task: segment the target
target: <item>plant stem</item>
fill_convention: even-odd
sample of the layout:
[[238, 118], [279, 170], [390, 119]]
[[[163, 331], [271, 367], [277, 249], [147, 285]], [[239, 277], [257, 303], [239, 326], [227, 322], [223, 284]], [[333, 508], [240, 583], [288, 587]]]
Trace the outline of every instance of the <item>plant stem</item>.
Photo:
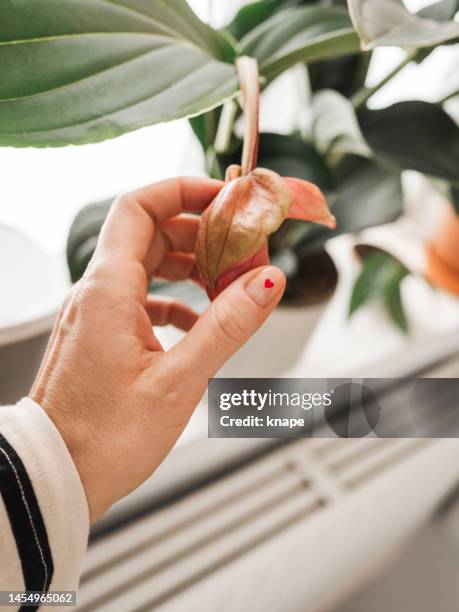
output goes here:
[[385, 85], [404, 68], [415, 59], [418, 53], [417, 49], [408, 53], [402, 61], [380, 81], [372, 87], [368, 88], [364, 87], [353, 96], [351, 100], [355, 110], [360, 109], [368, 100], [370, 98]]
[[236, 64], [237, 71], [242, 93], [242, 101], [245, 124], [244, 138], [241, 167], [243, 176], [255, 169], [257, 162], [259, 142], [259, 103], [260, 91], [258, 66], [256, 60], [246, 56], [237, 59]]
[[228, 151], [231, 141], [235, 119], [238, 111], [238, 104], [233, 100], [228, 100], [223, 106], [214, 142], [214, 146], [216, 153], [224, 153]]

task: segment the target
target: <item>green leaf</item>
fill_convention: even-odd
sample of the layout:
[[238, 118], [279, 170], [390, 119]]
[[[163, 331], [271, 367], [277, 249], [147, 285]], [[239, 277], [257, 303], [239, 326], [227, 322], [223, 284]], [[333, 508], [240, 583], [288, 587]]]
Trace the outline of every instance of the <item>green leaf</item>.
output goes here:
[[332, 231], [316, 226], [304, 224], [297, 239], [297, 249], [302, 252], [307, 252], [322, 249], [324, 245], [329, 239], [342, 234], [359, 232], [366, 228], [386, 224], [392, 222], [398, 218], [402, 212], [403, 208], [402, 190], [400, 176], [389, 173], [383, 168], [371, 160], [355, 156], [347, 156], [340, 163], [335, 172], [336, 189], [326, 194], [331, 209], [337, 220], [337, 228]]
[[345, 155], [350, 154], [360, 155], [364, 157], [371, 157], [372, 153], [364, 139], [352, 104], [345, 98], [337, 92], [332, 90], [324, 90], [314, 95], [312, 101], [312, 133], [314, 141], [322, 154], [326, 155], [331, 163], [335, 163]]
[[309, 78], [312, 92], [316, 92], [325, 89], [332, 89], [349, 98], [362, 88], [365, 83], [371, 57], [371, 53], [362, 53], [360, 52], [313, 63], [308, 66]]
[[207, 150], [214, 142], [217, 130], [218, 121], [220, 114], [219, 109], [214, 109], [198, 116], [190, 118], [189, 122], [205, 153]]
[[0, 5], [0, 145], [37, 146], [76, 144], [104, 140], [143, 126], [201, 113], [219, 105], [238, 91], [237, 80], [233, 64], [234, 51], [227, 38], [199, 21], [184, 0], [157, 0], [153, 3], [142, 0], [17, 0], [4, 0]]
[[386, 257], [381, 253], [374, 253], [367, 258], [358, 277], [357, 278], [353, 288], [349, 309], [349, 318], [380, 291], [380, 286], [385, 284], [385, 272]]
[[100, 231], [110, 208], [112, 200], [90, 204], [81, 209], [75, 218], [71, 226], [67, 240], [67, 246], [66, 250], [67, 262], [72, 282], [77, 282], [84, 272], [90, 260], [95, 249]]
[[269, 19], [253, 30], [240, 41], [241, 53], [253, 56], [259, 61], [261, 74], [267, 78], [272, 79], [285, 70], [298, 62], [310, 63], [319, 60], [351, 53], [359, 50], [359, 41], [350, 21], [347, 11], [339, 8], [314, 6], [285, 10]]
[[[422, 14], [413, 14], [408, 11], [401, 0], [348, 0], [349, 11], [356, 30], [360, 37], [363, 49], [373, 49], [379, 46], [400, 46], [410, 48], [431, 47], [449, 42], [459, 38], [459, 24], [452, 21], [438, 21]], [[434, 16], [432, 11], [429, 15]]]
[[399, 329], [405, 333], [409, 332], [409, 326], [405, 311], [403, 306], [400, 289], [401, 279], [394, 277], [392, 281], [387, 284], [382, 297], [384, 306], [388, 314], [391, 319]]
[[[348, 97], [352, 95], [363, 86], [369, 61], [369, 54], [365, 56], [359, 53], [316, 62], [309, 67], [311, 86], [313, 91], [321, 89], [335, 89]], [[346, 5], [346, 0], [337, 0], [325, 3], [315, 0], [258, 0], [242, 7], [227, 28], [234, 37], [239, 40], [250, 33], [254, 29], [262, 24], [268, 19], [281, 11], [294, 7], [313, 4]]]
[[281, 10], [303, 4], [307, 4], [315, 0], [257, 0], [259, 1], [249, 3], [241, 8], [236, 15], [233, 20], [226, 28], [238, 41], [253, 29]]
[[401, 281], [409, 274], [409, 270], [397, 259], [384, 251], [377, 250], [364, 259], [362, 269], [354, 285], [349, 308], [349, 318], [369, 301], [381, 300], [388, 314], [395, 324], [404, 332], [408, 332], [408, 324], [401, 299], [400, 288]]
[[431, 103], [420, 101], [407, 101], [397, 103], [384, 109], [368, 111], [361, 116], [360, 124], [366, 140], [375, 153], [400, 170], [410, 169], [459, 183], [459, 128], [451, 118], [441, 107]]

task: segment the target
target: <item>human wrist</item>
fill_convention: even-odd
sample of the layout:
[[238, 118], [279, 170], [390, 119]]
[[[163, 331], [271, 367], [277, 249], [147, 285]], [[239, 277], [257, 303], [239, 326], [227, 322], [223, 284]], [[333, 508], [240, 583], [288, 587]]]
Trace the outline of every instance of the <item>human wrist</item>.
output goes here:
[[[77, 419], [75, 409], [66, 408], [66, 402], [62, 399], [61, 403], [53, 401], [45, 396], [40, 399], [32, 392], [30, 398], [40, 405], [59, 433], [69, 453], [80, 479], [85, 494], [89, 512], [90, 524], [94, 523], [111, 505], [105, 492], [104, 479], [99, 477], [97, 466], [102, 463], [97, 457], [97, 448], [101, 446], [94, 438], [93, 434], [83, 419]], [[72, 418], [67, 417], [71, 409]]]

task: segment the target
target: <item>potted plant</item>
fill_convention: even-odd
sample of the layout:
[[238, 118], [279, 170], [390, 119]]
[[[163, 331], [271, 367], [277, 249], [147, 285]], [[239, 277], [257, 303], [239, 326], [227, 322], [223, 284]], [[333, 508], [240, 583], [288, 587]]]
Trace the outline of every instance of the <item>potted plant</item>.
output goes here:
[[[270, 250], [275, 261], [288, 262], [289, 279], [285, 302], [308, 303], [323, 299], [336, 285], [336, 271], [323, 246], [331, 237], [394, 221], [402, 214], [401, 172], [410, 168], [440, 178], [452, 187], [452, 200], [459, 182], [459, 128], [443, 107], [443, 100], [433, 103], [416, 100], [401, 102], [379, 110], [370, 110], [368, 100], [410, 62], [421, 62], [438, 46], [458, 42], [459, 26], [453, 19], [458, 7], [455, 1], [436, 2], [416, 14], [410, 14], [401, 1], [343, 0], [261, 0], [245, 5], [226, 28], [217, 31], [199, 20], [184, 0], [146, 2], [122, 0], [116, 3], [87, 2], [82, 6], [55, 0], [0, 6], [1, 37], [0, 146], [59, 146], [97, 142], [151, 124], [188, 116], [204, 151], [209, 175], [222, 178], [227, 167], [241, 159], [242, 140], [238, 127], [241, 114], [237, 58], [249, 55], [258, 64], [262, 92], [282, 74], [298, 64], [309, 90], [308, 126], [298, 120], [298, 129], [290, 134], [260, 133], [259, 165], [280, 174], [314, 182], [325, 194], [337, 222], [336, 230], [298, 221], [287, 222], [270, 239]], [[75, 221], [68, 240], [68, 261], [73, 281], [80, 277], [90, 257], [109, 204], [103, 203], [85, 208]], [[404, 48], [406, 57], [378, 83], [369, 88], [364, 84], [373, 49], [386, 45]]]

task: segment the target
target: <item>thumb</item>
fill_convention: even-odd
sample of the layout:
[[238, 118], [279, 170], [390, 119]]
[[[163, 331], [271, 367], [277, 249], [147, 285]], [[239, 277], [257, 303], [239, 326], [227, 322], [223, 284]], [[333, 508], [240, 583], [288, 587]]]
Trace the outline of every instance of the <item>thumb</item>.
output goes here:
[[239, 348], [243, 346], [269, 316], [279, 301], [285, 289], [285, 277], [281, 270], [271, 265], [250, 271], [235, 281], [218, 296], [196, 323], [186, 337], [173, 348], [180, 364], [180, 368], [186, 378], [198, 382], [205, 389], [208, 381]]

